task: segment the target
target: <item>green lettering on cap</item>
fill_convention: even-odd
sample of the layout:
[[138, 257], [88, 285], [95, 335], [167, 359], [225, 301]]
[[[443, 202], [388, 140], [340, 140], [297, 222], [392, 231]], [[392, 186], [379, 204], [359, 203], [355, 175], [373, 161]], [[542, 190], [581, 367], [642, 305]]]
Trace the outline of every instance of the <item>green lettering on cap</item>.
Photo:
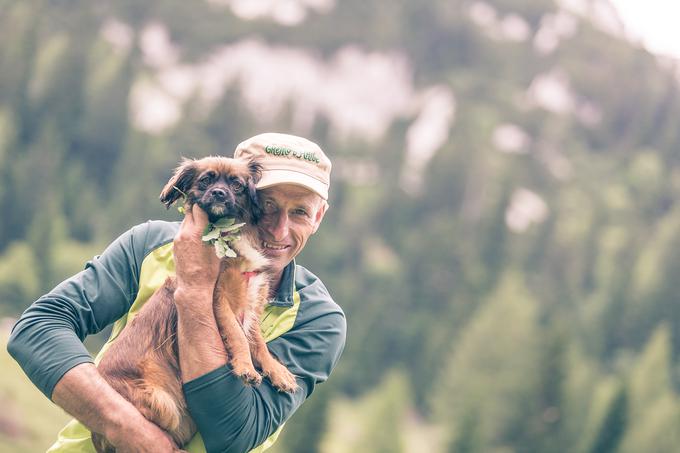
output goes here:
[[294, 150], [288, 148], [270, 145], [266, 145], [264, 149], [266, 153], [276, 156], [284, 156], [288, 157], [290, 156], [303, 160], [319, 164], [320, 160], [314, 152], [304, 152], [304, 153]]
[[265, 151], [266, 153], [278, 156], [287, 156], [292, 152], [294, 152], [292, 150], [284, 147], [279, 147], [269, 145], [265, 147]]

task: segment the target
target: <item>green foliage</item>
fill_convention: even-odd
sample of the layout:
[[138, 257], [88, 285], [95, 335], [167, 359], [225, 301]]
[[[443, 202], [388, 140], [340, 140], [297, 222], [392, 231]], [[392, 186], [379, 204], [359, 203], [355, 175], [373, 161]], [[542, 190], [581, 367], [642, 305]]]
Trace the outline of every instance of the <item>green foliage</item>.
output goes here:
[[619, 387], [611, 397], [603, 415], [597, 431], [597, 436], [592, 444], [588, 449], [588, 453], [599, 453], [616, 452], [627, 427], [628, 409], [628, 402], [625, 388]]
[[94, 242], [82, 242], [71, 240], [60, 241], [53, 247], [53, 275], [54, 283], [46, 287], [49, 289], [66, 278], [75, 274], [83, 270], [86, 262], [92, 259], [101, 252], [105, 248], [105, 244], [101, 245]]
[[660, 325], [649, 340], [644, 350], [631, 371], [629, 386], [630, 398], [630, 429], [626, 430], [620, 451], [624, 453], [639, 451], [668, 452], [675, 450], [680, 443], [680, 438], [675, 427], [680, 419], [680, 402], [672, 384], [671, 359], [671, 345], [670, 332], [667, 325]]
[[333, 425], [327, 426], [328, 433], [321, 444], [320, 451], [327, 453], [364, 452], [391, 453], [405, 451], [406, 412], [409, 404], [409, 391], [407, 381], [402, 373], [393, 372], [387, 375], [382, 383], [373, 391], [356, 402], [350, 402], [339, 399], [330, 404], [328, 419], [333, 421]]
[[6, 315], [15, 314], [27, 306], [26, 302], [39, 297], [39, 292], [43, 287], [39, 279], [37, 261], [32, 249], [28, 243], [22, 241], [11, 244], [0, 257], [0, 298], [3, 302], [1, 312]]
[[246, 224], [242, 223], [235, 224], [235, 219], [231, 218], [222, 218], [213, 224], [209, 224], [203, 233], [202, 240], [210, 243], [214, 246], [217, 256], [221, 258], [225, 257], [229, 257], [233, 258], [237, 256], [236, 252], [231, 247], [232, 243], [240, 239], [240, 228]]
[[560, 421], [566, 439], [572, 439], [567, 442], [571, 447], [567, 450], [581, 453], [588, 451], [602, 431], [603, 422], [611, 405], [612, 399], [620, 385], [616, 379], [608, 376], [599, 368], [598, 364], [588, 359], [577, 345], [571, 344], [565, 354], [565, 376], [562, 395], [562, 404], [560, 408]]
[[64, 32], [45, 40], [45, 44], [37, 53], [33, 71], [33, 76], [29, 82], [28, 87], [28, 95], [30, 100], [36, 104], [43, 102], [51, 90], [53, 81], [64, 73], [63, 68], [58, 67], [65, 62], [69, 45], [69, 38]]
[[286, 423], [286, 427], [272, 449], [272, 453], [282, 452], [315, 453], [319, 451], [321, 442], [326, 430], [326, 425], [333, 422], [329, 417], [329, 404], [334, 394], [331, 384], [319, 386], [313, 394], [290, 420]]
[[465, 432], [471, 416], [476, 422], [481, 452], [503, 446], [513, 436], [518, 420], [525, 419], [530, 413], [532, 395], [539, 383], [539, 333], [537, 325], [537, 304], [527, 292], [520, 276], [514, 273], [508, 273], [497, 290], [480, 308], [461, 335], [431, 397], [435, 412], [440, 420], [448, 421], [453, 438], [452, 443], [462, 442], [460, 437], [470, 435]]

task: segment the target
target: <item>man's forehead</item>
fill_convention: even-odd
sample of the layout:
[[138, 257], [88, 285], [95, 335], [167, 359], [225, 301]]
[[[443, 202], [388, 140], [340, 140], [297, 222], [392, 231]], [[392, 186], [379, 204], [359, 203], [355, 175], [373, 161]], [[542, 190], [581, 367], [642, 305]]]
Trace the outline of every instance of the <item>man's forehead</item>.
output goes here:
[[292, 184], [280, 184], [258, 190], [258, 193], [262, 196], [274, 199], [280, 201], [295, 202], [308, 205], [317, 205], [322, 199], [318, 194], [304, 187]]

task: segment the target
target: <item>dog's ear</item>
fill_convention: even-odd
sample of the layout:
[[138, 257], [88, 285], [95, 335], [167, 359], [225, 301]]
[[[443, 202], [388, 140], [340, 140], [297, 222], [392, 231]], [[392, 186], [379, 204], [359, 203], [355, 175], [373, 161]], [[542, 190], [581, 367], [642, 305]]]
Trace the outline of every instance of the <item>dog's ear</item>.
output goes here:
[[198, 173], [198, 169], [195, 161], [190, 159], [185, 158], [176, 169], [174, 173], [161, 192], [160, 197], [160, 201], [168, 208], [181, 197], [183, 197], [190, 189]]
[[262, 176], [262, 166], [257, 158], [253, 158], [248, 162], [249, 176], [247, 183], [248, 196], [251, 209], [252, 219], [252, 223], [257, 224], [263, 213], [263, 211], [258, 198], [256, 185], [260, 180]]
[[254, 184], [257, 184], [260, 180], [262, 176], [262, 172], [263, 168], [261, 163], [258, 158], [251, 158], [248, 162], [248, 168], [250, 173], [250, 177], [253, 181]]

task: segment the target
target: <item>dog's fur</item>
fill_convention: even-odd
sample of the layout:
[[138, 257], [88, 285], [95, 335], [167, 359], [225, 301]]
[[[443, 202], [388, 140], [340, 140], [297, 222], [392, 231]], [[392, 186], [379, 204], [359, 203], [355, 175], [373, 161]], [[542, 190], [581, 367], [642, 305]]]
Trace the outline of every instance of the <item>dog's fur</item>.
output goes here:
[[[216, 157], [210, 157], [198, 160], [184, 160], [161, 192], [160, 200], [168, 207], [185, 195], [184, 209], [190, 210], [193, 204], [198, 204], [208, 215], [211, 223], [222, 217], [233, 217], [238, 222], [246, 222], [241, 239], [232, 245], [238, 257], [222, 259], [220, 274], [215, 288], [213, 304], [215, 317], [234, 372], [249, 384], [260, 384], [262, 377], [255, 369], [253, 361], [280, 391], [293, 391], [297, 389], [295, 378], [286, 368], [270, 355], [260, 330], [259, 319], [268, 296], [269, 286], [267, 272], [268, 260], [259, 252], [253, 235], [248, 230], [249, 226], [257, 223], [261, 210], [258, 204], [255, 186], [261, 175], [261, 167], [256, 161]], [[155, 292], [107, 350], [98, 366], [98, 370], [113, 388], [136, 406], [145, 417], [169, 433], [180, 448], [189, 441], [197, 430], [189, 414], [183, 396], [178, 357], [177, 334], [177, 314], [173, 299], [177, 281], [171, 277]], [[116, 451], [101, 434], [93, 433], [93, 442], [98, 452]], [[249, 278], [244, 276], [244, 272], [260, 272]]]

